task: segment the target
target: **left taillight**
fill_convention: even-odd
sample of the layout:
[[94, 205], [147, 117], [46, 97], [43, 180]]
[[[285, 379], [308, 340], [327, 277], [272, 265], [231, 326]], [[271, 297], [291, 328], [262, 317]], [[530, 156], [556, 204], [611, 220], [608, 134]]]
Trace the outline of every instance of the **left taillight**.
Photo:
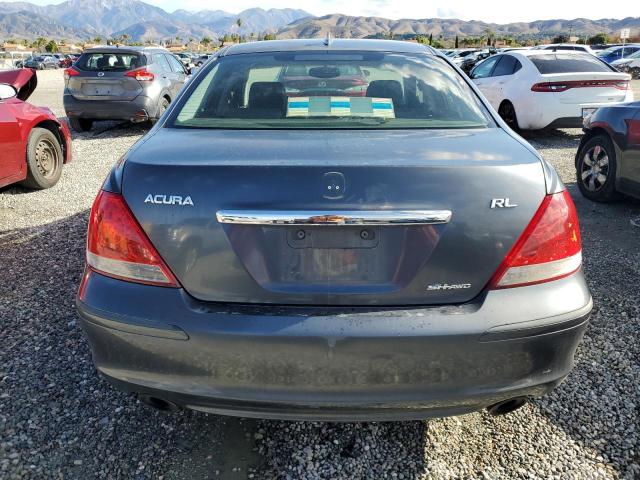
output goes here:
[[68, 68], [67, 67], [64, 71], [64, 76], [65, 80], [67, 80], [71, 77], [80, 75], [80, 74], [77, 70], [72, 67]]
[[147, 70], [145, 66], [137, 69], [126, 72], [124, 76], [134, 78], [139, 81], [153, 81], [155, 77], [153, 73]]
[[134, 216], [121, 195], [108, 192], [101, 191], [94, 202], [91, 212], [89, 222], [86, 255], [87, 264], [92, 270], [105, 275], [123, 280], [146, 284], [170, 287], [178, 287], [178, 283], [175, 277], [166, 265]]

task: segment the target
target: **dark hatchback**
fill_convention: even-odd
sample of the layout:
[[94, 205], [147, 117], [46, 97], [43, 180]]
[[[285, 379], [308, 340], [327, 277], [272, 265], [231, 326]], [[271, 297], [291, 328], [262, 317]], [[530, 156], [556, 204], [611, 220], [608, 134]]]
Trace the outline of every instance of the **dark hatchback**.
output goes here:
[[[580, 233], [574, 204], [554, 170], [499, 119], [468, 79], [431, 48], [405, 42], [366, 40], [298, 40], [239, 44], [223, 50], [199, 71], [160, 123], [115, 166], [98, 195], [90, 215], [86, 269], [76, 302], [98, 372], [118, 387], [137, 394], [144, 402], [165, 409], [184, 407], [209, 412], [273, 418], [342, 420], [403, 419], [461, 414], [488, 407], [495, 413], [506, 413], [559, 384], [572, 369], [574, 353], [586, 327], [592, 303], [581, 269]], [[281, 74], [291, 68], [333, 80], [331, 89], [288, 92]], [[368, 72], [364, 97], [335, 91], [340, 76], [349, 72], [347, 65]]]

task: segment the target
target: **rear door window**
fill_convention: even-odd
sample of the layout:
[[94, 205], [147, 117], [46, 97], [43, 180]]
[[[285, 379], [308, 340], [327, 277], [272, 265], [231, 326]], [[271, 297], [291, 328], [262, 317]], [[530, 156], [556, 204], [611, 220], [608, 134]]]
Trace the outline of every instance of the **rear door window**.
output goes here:
[[164, 54], [154, 54], [153, 56], [154, 64], [157, 64], [162, 70], [167, 72], [171, 72], [171, 68]]
[[173, 72], [178, 73], [184, 73], [184, 68], [182, 62], [178, 60], [175, 56], [171, 55], [166, 55], [167, 59]]
[[586, 54], [575, 54], [558, 53], [554, 54], [534, 55], [528, 57], [541, 74], [575, 73], [586, 72], [610, 72], [614, 70], [603, 62], [592, 55]]
[[497, 56], [488, 59], [484, 61], [475, 68], [472, 73], [472, 78], [476, 79], [489, 77], [494, 66], [496, 62], [502, 58], [501, 56]]
[[519, 63], [516, 58], [510, 55], [503, 55], [500, 59], [495, 68], [493, 72], [493, 76], [502, 76], [509, 75], [513, 74], [516, 69], [516, 65]]
[[75, 66], [81, 70], [88, 71], [127, 71], [135, 69], [145, 64], [144, 57], [135, 53], [105, 52], [93, 52], [89, 53], [84, 53], [76, 63]]

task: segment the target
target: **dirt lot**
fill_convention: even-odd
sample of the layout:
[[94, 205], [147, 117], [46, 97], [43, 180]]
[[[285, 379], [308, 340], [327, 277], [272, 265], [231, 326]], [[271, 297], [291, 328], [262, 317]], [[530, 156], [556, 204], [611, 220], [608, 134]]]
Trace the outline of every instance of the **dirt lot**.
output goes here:
[[[576, 200], [582, 224], [585, 270], [595, 301], [591, 324], [576, 359], [576, 369], [556, 391], [508, 416], [495, 418], [482, 413], [424, 422], [345, 424], [243, 420], [189, 412], [167, 415], [150, 409], [98, 379], [91, 362], [90, 351], [75, 318], [74, 297], [82, 270], [87, 211], [108, 170], [146, 130], [141, 126], [102, 124], [88, 134], [74, 135], [74, 162], [66, 167], [59, 185], [47, 191], [31, 192], [15, 186], [0, 191], [0, 478], [162, 478], [169, 479], [214, 478], [350, 479], [511, 478], [640, 478], [640, 229], [629, 222], [640, 215], [640, 203], [629, 199], [605, 205], [586, 202], [575, 189], [573, 161], [581, 130], [560, 130], [526, 137], [557, 169]], [[40, 73], [40, 84], [31, 102], [51, 108], [63, 117], [61, 71]], [[640, 99], [640, 82], [634, 81], [635, 96]]]

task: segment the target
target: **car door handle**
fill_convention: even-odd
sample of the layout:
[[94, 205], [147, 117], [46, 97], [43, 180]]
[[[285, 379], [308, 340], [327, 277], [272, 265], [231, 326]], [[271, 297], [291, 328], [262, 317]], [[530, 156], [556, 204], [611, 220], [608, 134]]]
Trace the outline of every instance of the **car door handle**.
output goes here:
[[427, 225], [449, 223], [453, 212], [447, 210], [391, 210], [357, 211], [307, 210], [302, 211], [230, 210], [219, 210], [216, 215], [218, 222], [226, 224], [261, 225], [408, 225]]

